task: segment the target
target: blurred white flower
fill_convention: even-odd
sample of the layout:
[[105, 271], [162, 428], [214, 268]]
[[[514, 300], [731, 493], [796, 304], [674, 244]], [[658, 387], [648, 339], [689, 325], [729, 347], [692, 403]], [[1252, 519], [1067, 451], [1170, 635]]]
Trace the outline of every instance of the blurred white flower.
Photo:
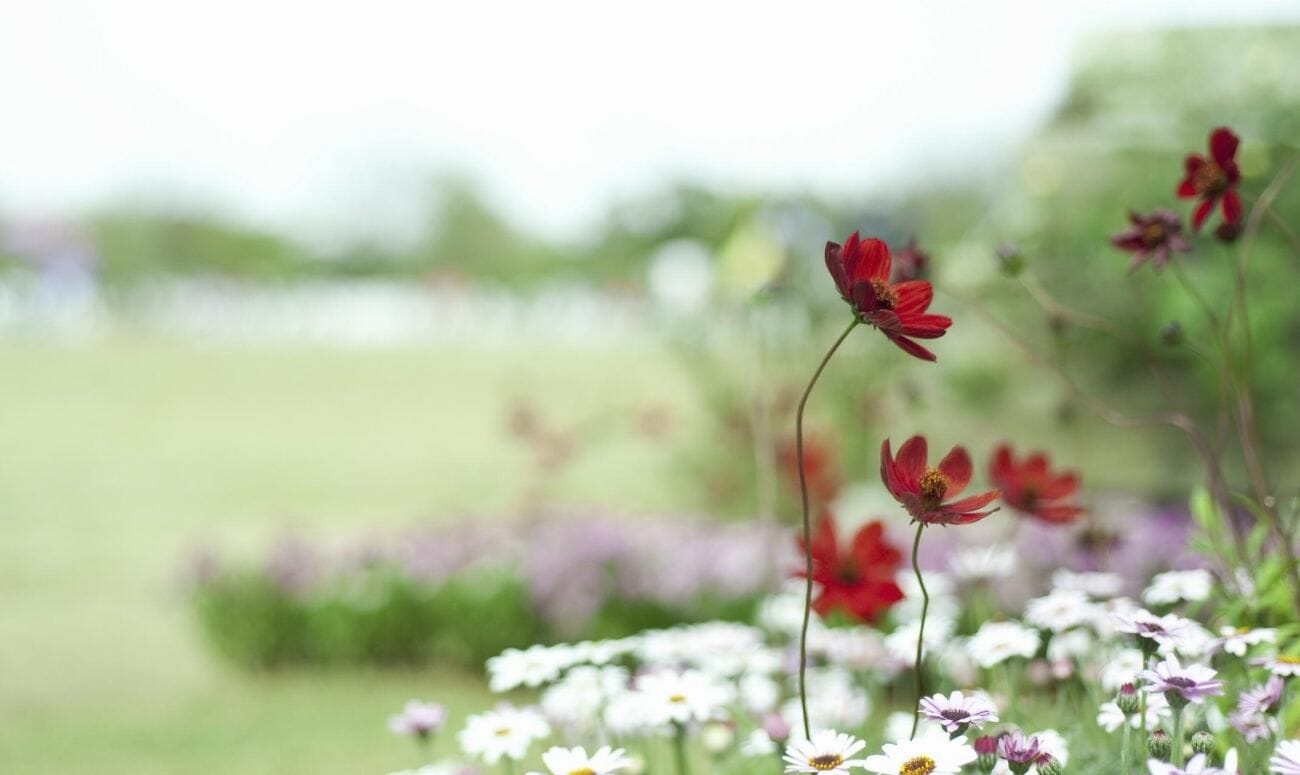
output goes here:
[[1032, 599], [1025, 605], [1025, 620], [1039, 627], [1059, 633], [1070, 628], [1088, 623], [1096, 614], [1096, 605], [1090, 601], [1086, 593], [1075, 590], [1055, 589], [1047, 595]]
[[965, 582], [987, 581], [1009, 577], [1015, 569], [1016, 559], [1014, 548], [1004, 544], [961, 548], [954, 553], [950, 561], [950, 569], [954, 577]]
[[[1146, 729], [1156, 729], [1162, 722], [1172, 717], [1172, 712], [1163, 694], [1152, 694], [1147, 696], [1146, 714]], [[1114, 700], [1101, 704], [1097, 718], [1097, 724], [1108, 732], [1114, 732], [1124, 724], [1125, 716]], [[1143, 728], [1139, 715], [1135, 712], [1128, 720], [1133, 729]]]
[[631, 765], [631, 761], [626, 755], [624, 749], [614, 749], [606, 746], [597, 750], [589, 756], [583, 747], [568, 748], [554, 747], [545, 752], [542, 756], [543, 762], [552, 775], [573, 775], [573, 773], [584, 773], [584, 775], [612, 775], [625, 769]]
[[1180, 571], [1170, 571], [1157, 574], [1143, 593], [1143, 600], [1150, 605], [1169, 605], [1184, 601], [1191, 602], [1200, 602], [1206, 600], [1211, 594], [1214, 579], [1210, 573], [1202, 569]]
[[892, 775], [899, 773], [927, 773], [931, 775], [958, 775], [966, 765], [975, 761], [978, 756], [963, 736], [952, 740], [947, 733], [938, 728], [929, 728], [910, 740], [908, 735], [897, 738], [897, 742], [883, 745], [881, 754], [868, 757], [864, 766], [868, 772]]
[[1056, 589], [1080, 591], [1099, 599], [1111, 598], [1119, 595], [1123, 587], [1123, 579], [1118, 574], [1102, 572], [1083, 572], [1077, 573], [1063, 569], [1059, 569], [1053, 573], [1052, 580], [1053, 585]]
[[791, 742], [787, 747], [784, 758], [787, 765], [785, 773], [829, 773], [833, 775], [848, 775], [851, 768], [863, 766], [863, 760], [856, 760], [849, 758], [865, 748], [866, 743], [852, 736], [828, 730], [815, 730], [810, 740], [800, 740]]
[[1269, 628], [1236, 628], [1228, 626], [1220, 627], [1220, 638], [1214, 643], [1218, 648], [1227, 653], [1240, 657], [1244, 657], [1250, 646], [1266, 643], [1273, 643], [1276, 639], [1276, 630]]
[[706, 721], [720, 716], [727, 705], [735, 699], [734, 687], [702, 672], [695, 670], [677, 671], [665, 670], [637, 677], [634, 692], [644, 698], [650, 724], [657, 725], [672, 723], [683, 724], [692, 721]]
[[470, 716], [458, 738], [461, 748], [468, 756], [480, 758], [489, 765], [497, 764], [503, 757], [518, 760], [523, 759], [533, 741], [550, 736], [550, 726], [540, 714], [529, 708], [518, 709], [504, 703], [495, 710]]
[[973, 661], [982, 667], [992, 667], [1012, 657], [1032, 658], [1037, 652], [1041, 641], [1037, 631], [1013, 621], [1004, 622], [985, 622], [968, 642], [967, 647]]
[[1124, 683], [1136, 683], [1138, 676], [1144, 668], [1143, 656], [1139, 650], [1130, 648], [1116, 652], [1106, 663], [1101, 672], [1099, 681], [1103, 689], [1109, 692], [1116, 692]]
[[505, 692], [523, 686], [534, 688], [553, 680], [572, 663], [574, 652], [570, 649], [534, 645], [524, 650], [511, 648], [487, 660], [490, 687], [493, 692]]

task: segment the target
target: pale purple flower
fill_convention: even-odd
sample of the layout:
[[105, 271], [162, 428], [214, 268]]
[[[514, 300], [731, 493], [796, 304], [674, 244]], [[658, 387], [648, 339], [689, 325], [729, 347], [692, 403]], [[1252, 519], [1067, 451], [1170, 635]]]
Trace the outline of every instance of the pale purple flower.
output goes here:
[[1180, 702], [1202, 703], [1206, 697], [1222, 694], [1223, 682], [1216, 679], [1216, 672], [1207, 666], [1196, 664], [1182, 666], [1175, 655], [1170, 655], [1153, 669], [1144, 671], [1140, 676], [1150, 684], [1144, 687], [1145, 691], [1163, 693], [1177, 711]]
[[1129, 611], [1117, 611], [1112, 614], [1116, 631], [1131, 634], [1154, 641], [1160, 646], [1166, 648], [1175, 648], [1183, 642], [1193, 628], [1193, 621], [1173, 614], [1158, 616], [1144, 609], [1139, 609]]
[[1277, 734], [1279, 727], [1278, 721], [1274, 718], [1257, 712], [1238, 709], [1228, 715], [1228, 723], [1250, 744]]
[[1040, 742], [1037, 737], [1026, 738], [1020, 730], [1016, 729], [998, 738], [998, 755], [1010, 764], [1033, 765], [1042, 752], [1040, 748]]
[[438, 731], [446, 720], [446, 710], [441, 704], [409, 700], [401, 712], [390, 717], [388, 721], [389, 728], [394, 734], [415, 736], [424, 739]]
[[1285, 683], [1281, 676], [1271, 675], [1266, 683], [1243, 692], [1238, 696], [1238, 709], [1245, 712], [1266, 713], [1271, 713], [1277, 708], [1281, 701]]
[[1279, 743], [1270, 761], [1270, 772], [1276, 775], [1300, 775], [1300, 740], [1287, 740]]
[[920, 700], [920, 710], [925, 717], [941, 724], [947, 732], [951, 734], [963, 731], [971, 725], [981, 730], [985, 724], [998, 721], [996, 708], [987, 698], [979, 695], [964, 696], [959, 690], [946, 697], [940, 693]]

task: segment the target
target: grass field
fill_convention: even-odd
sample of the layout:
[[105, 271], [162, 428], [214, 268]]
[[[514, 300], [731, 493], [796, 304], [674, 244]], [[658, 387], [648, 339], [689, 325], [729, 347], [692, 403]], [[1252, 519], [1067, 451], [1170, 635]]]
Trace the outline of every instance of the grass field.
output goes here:
[[[689, 410], [692, 390], [665, 354], [653, 351], [569, 352], [406, 349], [354, 350], [295, 347], [203, 347], [153, 340], [125, 339], [82, 345], [0, 343], [0, 682], [0, 771], [7, 773], [377, 773], [414, 764], [409, 743], [388, 736], [385, 715], [411, 696], [434, 696], [464, 708], [483, 705], [480, 687], [470, 678], [446, 672], [411, 674], [352, 672], [257, 676], [226, 669], [205, 651], [176, 587], [179, 561], [193, 546], [208, 542], [236, 552], [256, 552], [285, 531], [345, 535], [466, 514], [493, 518], [512, 513], [531, 478], [529, 457], [505, 434], [505, 408], [514, 396], [537, 396], [542, 409], [572, 420], [653, 400]], [[616, 501], [629, 510], [681, 506], [663, 482], [669, 460], [664, 450], [627, 434], [583, 458], [547, 487], [548, 498], [569, 503]]]

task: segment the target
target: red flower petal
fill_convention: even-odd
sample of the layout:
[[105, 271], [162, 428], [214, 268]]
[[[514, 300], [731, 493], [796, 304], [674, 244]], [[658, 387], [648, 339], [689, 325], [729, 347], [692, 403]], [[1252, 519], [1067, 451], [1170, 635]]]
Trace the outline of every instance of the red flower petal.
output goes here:
[[905, 352], [919, 359], [933, 362], [937, 362], [937, 356], [929, 350], [904, 336], [893, 334], [887, 334], [888, 338], [897, 346]]
[[971, 512], [982, 508], [997, 499], [1001, 494], [999, 490], [993, 490], [981, 494], [972, 496], [950, 503], [944, 505], [943, 509], [955, 512]]
[[947, 495], [953, 496], [964, 490], [969, 483], [972, 473], [972, 465], [971, 458], [963, 446], [954, 446], [938, 465], [938, 470], [948, 481]]
[[1054, 524], [1063, 524], [1071, 522], [1078, 518], [1084, 512], [1082, 508], [1071, 506], [1042, 506], [1037, 508], [1032, 512], [1034, 516], [1046, 522]]
[[1209, 147], [1211, 155], [1215, 162], [1222, 167], [1226, 167], [1233, 162], [1239, 142], [1238, 137], [1229, 129], [1225, 127], [1219, 127], [1212, 131], [1209, 140]]
[[1213, 208], [1215, 202], [1214, 198], [1207, 198], [1200, 202], [1193, 214], [1191, 221], [1193, 230], [1199, 231], [1199, 230]]
[[874, 238], [869, 238], [862, 243], [863, 260], [858, 270], [861, 274], [855, 275], [855, 279], [874, 279], [888, 282], [891, 269], [891, 256], [888, 247], [884, 241]]
[[1224, 195], [1222, 201], [1222, 212], [1225, 223], [1236, 225], [1241, 220], [1243, 212], [1242, 204], [1240, 198], [1235, 190], [1229, 190]]
[[933, 288], [930, 282], [921, 280], [917, 280], [899, 283], [892, 286], [892, 290], [897, 294], [898, 301], [893, 308], [901, 315], [907, 313], [923, 313], [929, 306], [933, 297]]
[[888, 491], [896, 498], [901, 497], [904, 493], [902, 480], [898, 477], [896, 463], [892, 454], [890, 442], [887, 438], [882, 443], [880, 454], [881, 478]]
[[895, 471], [904, 491], [911, 493], [919, 492], [919, 484], [927, 466], [928, 448], [927, 441], [924, 436], [917, 435], [910, 438], [900, 447], [896, 463]]
[[844, 271], [841, 245], [828, 241], [825, 248], [825, 260], [826, 266], [841, 296], [847, 299], [849, 295], [849, 287]]
[[905, 317], [900, 316], [901, 326], [901, 333], [906, 336], [927, 339], [941, 338], [952, 324], [952, 319], [946, 316], [927, 314], [918, 314]]

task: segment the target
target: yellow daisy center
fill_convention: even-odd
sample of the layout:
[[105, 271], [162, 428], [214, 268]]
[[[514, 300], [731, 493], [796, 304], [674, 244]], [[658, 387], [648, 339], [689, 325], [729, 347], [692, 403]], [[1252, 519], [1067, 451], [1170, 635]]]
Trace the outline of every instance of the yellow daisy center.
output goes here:
[[927, 756], [918, 756], [908, 760], [899, 768], [899, 775], [928, 775], [936, 769], [936, 765], [933, 759]]
[[937, 501], [942, 499], [948, 490], [949, 484], [947, 478], [940, 472], [933, 468], [927, 468], [920, 480], [920, 492], [924, 497]]
[[1275, 658], [1277, 662], [1290, 665], [1300, 665], [1300, 656], [1288, 655], [1279, 655]]
[[670, 703], [677, 704], [684, 703], [687, 699], [685, 695], [679, 694], [670, 695], [668, 699]]
[[824, 754], [810, 758], [808, 764], [818, 771], [828, 771], [836, 768], [843, 763], [844, 759], [840, 754]]
[[503, 737], [511, 735], [511, 729], [508, 727], [501, 727], [494, 730], [494, 735], [498, 737]]
[[584, 768], [575, 770], [571, 770], [567, 775], [596, 775], [596, 771], [589, 767], [584, 767]]

